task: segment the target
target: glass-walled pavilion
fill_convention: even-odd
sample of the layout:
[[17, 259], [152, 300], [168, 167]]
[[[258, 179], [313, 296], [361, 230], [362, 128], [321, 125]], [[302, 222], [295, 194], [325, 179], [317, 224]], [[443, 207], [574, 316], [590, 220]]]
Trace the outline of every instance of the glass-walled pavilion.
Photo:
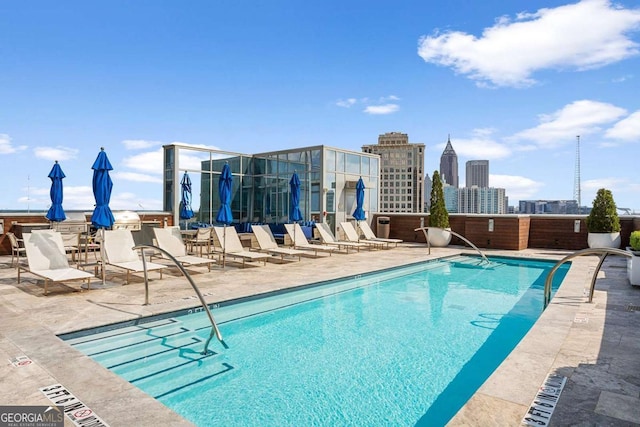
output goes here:
[[[334, 230], [337, 223], [350, 219], [355, 207], [356, 183], [361, 176], [365, 184], [365, 210], [367, 214], [378, 211], [379, 155], [344, 150], [325, 146], [317, 146], [248, 155], [177, 144], [164, 145], [164, 209], [173, 213], [175, 225], [180, 223], [183, 228], [190, 226], [194, 223], [213, 224], [220, 205], [218, 190], [219, 177], [225, 163], [229, 164], [233, 177], [231, 210], [235, 222], [287, 223], [289, 218], [290, 190], [289, 182], [294, 172], [298, 174], [301, 183], [300, 208], [305, 221], [328, 222]], [[195, 216], [189, 220], [179, 219], [181, 192], [180, 183], [187, 172], [192, 184], [192, 197], [191, 206]]]

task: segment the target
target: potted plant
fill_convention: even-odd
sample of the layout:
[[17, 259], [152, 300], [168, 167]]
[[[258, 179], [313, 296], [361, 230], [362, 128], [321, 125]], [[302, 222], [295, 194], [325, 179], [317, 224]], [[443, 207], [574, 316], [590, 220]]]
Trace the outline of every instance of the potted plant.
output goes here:
[[590, 248], [619, 248], [621, 243], [620, 232], [621, 228], [616, 206], [611, 191], [603, 188], [599, 189], [593, 202], [593, 206], [586, 220], [586, 224], [588, 232], [588, 244]]
[[634, 255], [640, 256], [640, 230], [635, 230], [637, 231], [633, 231], [630, 235], [630, 248], [633, 253], [634, 251]]
[[626, 249], [633, 255], [627, 259], [627, 267], [628, 277], [631, 285], [640, 286], [640, 230], [635, 230], [630, 235], [630, 246]]
[[450, 243], [451, 239], [449, 216], [445, 203], [444, 197], [443, 186], [439, 173], [436, 169], [433, 174], [432, 183], [432, 187], [430, 197], [430, 208], [429, 223], [428, 238], [430, 246], [441, 247], [445, 247]]

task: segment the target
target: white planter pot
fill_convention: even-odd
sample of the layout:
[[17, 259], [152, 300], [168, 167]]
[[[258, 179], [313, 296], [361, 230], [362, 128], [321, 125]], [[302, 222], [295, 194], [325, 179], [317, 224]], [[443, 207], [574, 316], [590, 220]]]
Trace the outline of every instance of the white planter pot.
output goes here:
[[435, 247], [444, 247], [448, 246], [451, 240], [451, 234], [450, 229], [432, 228], [430, 227], [428, 231], [428, 238], [430, 246]]
[[619, 231], [614, 233], [588, 233], [588, 244], [589, 248], [620, 248], [621, 240]]
[[628, 277], [630, 284], [636, 286], [640, 286], [640, 252], [636, 251], [635, 252], [628, 248], [627, 249], [633, 256], [627, 259], [627, 269]]

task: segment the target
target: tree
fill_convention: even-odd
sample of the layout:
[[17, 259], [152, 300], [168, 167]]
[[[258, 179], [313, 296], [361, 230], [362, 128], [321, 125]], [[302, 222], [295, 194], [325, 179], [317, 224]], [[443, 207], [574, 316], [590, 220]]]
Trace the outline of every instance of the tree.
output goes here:
[[612, 233], [619, 232], [621, 228], [616, 206], [611, 191], [603, 188], [599, 189], [593, 202], [593, 206], [586, 220], [587, 230], [591, 233]]
[[430, 197], [430, 212], [429, 223], [431, 227], [446, 228], [450, 228], [449, 215], [445, 204], [443, 187], [439, 172], [437, 170], [433, 172], [432, 187]]

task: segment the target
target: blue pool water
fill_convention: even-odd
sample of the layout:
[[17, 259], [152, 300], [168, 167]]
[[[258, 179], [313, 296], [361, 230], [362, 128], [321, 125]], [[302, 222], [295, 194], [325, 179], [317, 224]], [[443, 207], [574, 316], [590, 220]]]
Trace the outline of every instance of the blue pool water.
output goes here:
[[[201, 355], [211, 329], [204, 311], [182, 312], [126, 324], [61, 336], [69, 343], [199, 426], [433, 426], [444, 425], [506, 357], [536, 321], [542, 310], [544, 280], [554, 262], [493, 257], [488, 265], [476, 257], [462, 256], [358, 276], [258, 299], [213, 307], [213, 312], [229, 349], [213, 340], [209, 348], [214, 354]], [[567, 264], [554, 274], [554, 290], [566, 275]]]

